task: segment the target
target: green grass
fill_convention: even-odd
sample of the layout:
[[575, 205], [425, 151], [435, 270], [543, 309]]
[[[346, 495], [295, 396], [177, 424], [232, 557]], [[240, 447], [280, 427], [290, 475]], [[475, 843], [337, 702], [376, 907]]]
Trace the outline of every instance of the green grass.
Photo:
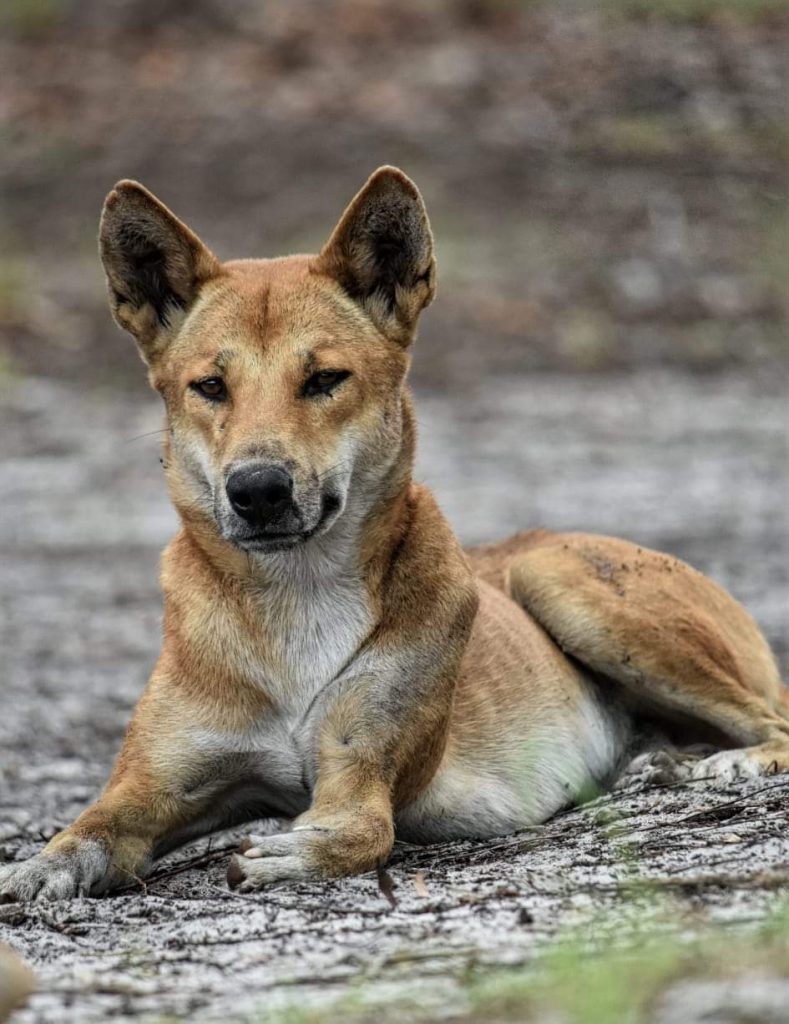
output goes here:
[[503, 1020], [518, 1020], [526, 1012], [529, 1019], [541, 1020], [545, 1015], [553, 1015], [570, 1024], [640, 1024], [647, 1009], [659, 993], [676, 977], [681, 976], [685, 953], [679, 943], [653, 938], [635, 949], [615, 951], [600, 957], [590, 953], [581, 940], [564, 940], [549, 952], [534, 975], [520, 974], [494, 976], [474, 987], [470, 993], [472, 1008], [471, 1019], [499, 1018]]
[[768, 294], [782, 306], [784, 317], [789, 320], [789, 293], [786, 288], [789, 277], [789, 204], [782, 200], [775, 200], [765, 205], [762, 220], [762, 230], [757, 251], [752, 264], [755, 275]]
[[653, 113], [603, 119], [593, 127], [597, 145], [602, 142], [603, 146], [621, 156], [660, 157], [670, 157], [677, 156], [687, 144], [685, 127], [680, 118], [674, 115]]
[[0, 324], [10, 322], [17, 322], [23, 318], [30, 293], [29, 266], [23, 257], [14, 255], [0, 256]]
[[673, 982], [683, 979], [720, 979], [766, 972], [785, 977], [789, 972], [789, 913], [784, 908], [754, 933], [710, 931], [692, 939], [683, 939], [676, 930], [647, 933], [634, 944], [596, 954], [580, 934], [563, 939], [542, 958], [535, 971], [495, 975], [471, 988], [472, 1013], [467, 1020], [538, 1021], [555, 1018], [567, 1024], [644, 1024], [651, 1007]]
[[458, 984], [458, 1009], [438, 1016], [425, 1005], [418, 989], [400, 998], [378, 997], [376, 981], [367, 980], [329, 1004], [312, 1009], [297, 1005], [279, 1010], [263, 1011], [250, 1019], [250, 1024], [321, 1024], [341, 1020], [346, 1024], [397, 1024], [405, 1019], [420, 1024], [437, 1024], [438, 1020], [459, 1024], [516, 1024], [544, 1024], [645, 1024], [652, 1007], [675, 981], [728, 979], [753, 974], [789, 977], [789, 904], [781, 908], [761, 926], [751, 931], [707, 927], [686, 938], [666, 917], [651, 918], [651, 924], [620, 928], [614, 919], [595, 920], [557, 940], [530, 967], [475, 975]]

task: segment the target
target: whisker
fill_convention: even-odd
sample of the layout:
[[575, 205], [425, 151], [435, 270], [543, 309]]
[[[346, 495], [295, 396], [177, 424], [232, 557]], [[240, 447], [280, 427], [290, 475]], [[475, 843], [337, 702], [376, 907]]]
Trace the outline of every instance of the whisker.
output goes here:
[[316, 475], [316, 480], [320, 482], [331, 476], [344, 472], [352, 461], [350, 459], [346, 459], [339, 462], [322, 473]]
[[126, 440], [123, 444], [129, 444], [135, 441], [149, 437], [164, 434], [169, 432], [169, 428], [161, 428], [161, 429], [148, 432], [141, 434]]

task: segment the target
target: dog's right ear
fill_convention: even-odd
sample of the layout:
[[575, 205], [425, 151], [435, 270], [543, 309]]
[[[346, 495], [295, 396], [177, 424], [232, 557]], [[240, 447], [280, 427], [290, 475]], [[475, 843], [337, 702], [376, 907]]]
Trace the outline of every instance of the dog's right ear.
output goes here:
[[203, 284], [219, 272], [219, 261], [191, 230], [175, 217], [160, 201], [141, 185], [132, 181], [119, 181], [108, 195], [102, 213], [99, 237], [99, 248], [108, 283], [111, 309], [116, 322], [134, 336], [147, 363], [151, 363], [164, 348], [179, 326]]

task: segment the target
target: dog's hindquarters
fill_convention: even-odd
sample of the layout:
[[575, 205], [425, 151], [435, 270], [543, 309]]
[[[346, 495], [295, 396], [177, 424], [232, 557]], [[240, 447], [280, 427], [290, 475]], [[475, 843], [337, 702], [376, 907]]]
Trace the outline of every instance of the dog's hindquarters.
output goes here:
[[634, 707], [657, 712], [679, 723], [692, 742], [694, 723], [713, 729], [727, 742], [743, 749], [725, 751], [702, 763], [698, 770], [731, 776], [789, 769], [789, 703], [768, 643], [746, 611], [716, 584], [677, 559], [616, 539], [580, 534], [544, 535], [509, 561], [508, 587], [511, 594], [549, 633], [563, 650], [597, 673], [623, 686]]

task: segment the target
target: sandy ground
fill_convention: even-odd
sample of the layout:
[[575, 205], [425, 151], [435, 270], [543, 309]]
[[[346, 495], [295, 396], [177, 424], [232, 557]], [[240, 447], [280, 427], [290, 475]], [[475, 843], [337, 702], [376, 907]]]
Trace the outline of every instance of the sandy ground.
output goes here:
[[[146, 890], [52, 906], [0, 906], [0, 931], [37, 969], [41, 988], [18, 1023], [144, 1019], [241, 1020], [287, 1005], [325, 1005], [361, 982], [375, 980], [377, 992], [405, 993], [446, 1013], [462, 1007], [462, 977], [493, 965], [526, 964], [553, 934], [608, 910], [634, 916], [633, 879], [661, 880], [673, 915], [692, 931], [710, 919], [724, 927], [761, 918], [775, 903], [789, 864], [789, 776], [715, 790], [705, 784], [647, 787], [641, 781], [529, 833], [494, 842], [397, 851], [390, 868], [398, 905], [391, 909], [374, 876], [285, 888], [247, 899], [225, 891], [225, 852], [242, 833], [223, 834], [176, 853]], [[2, 590], [3, 712], [0, 718], [0, 860], [28, 856], [97, 794], [157, 651], [160, 613], [156, 574], [158, 550], [175, 529], [157, 462], [160, 415], [155, 399], [36, 378], [5, 385], [0, 416], [3, 443]], [[617, 533], [682, 556], [730, 588], [753, 612], [776, 647], [786, 677], [789, 594], [785, 380], [747, 370], [703, 377], [653, 369], [633, 374], [492, 379], [461, 394], [420, 393], [421, 440], [418, 476], [432, 485], [464, 540], [472, 542], [539, 524]], [[746, 990], [699, 986], [681, 1000], [690, 1020], [729, 1020], [740, 1003], [759, 1020], [789, 1020], [789, 981], [774, 979]], [[415, 872], [423, 871], [428, 897], [414, 887]], [[660, 1019], [671, 1020], [671, 992]]]

